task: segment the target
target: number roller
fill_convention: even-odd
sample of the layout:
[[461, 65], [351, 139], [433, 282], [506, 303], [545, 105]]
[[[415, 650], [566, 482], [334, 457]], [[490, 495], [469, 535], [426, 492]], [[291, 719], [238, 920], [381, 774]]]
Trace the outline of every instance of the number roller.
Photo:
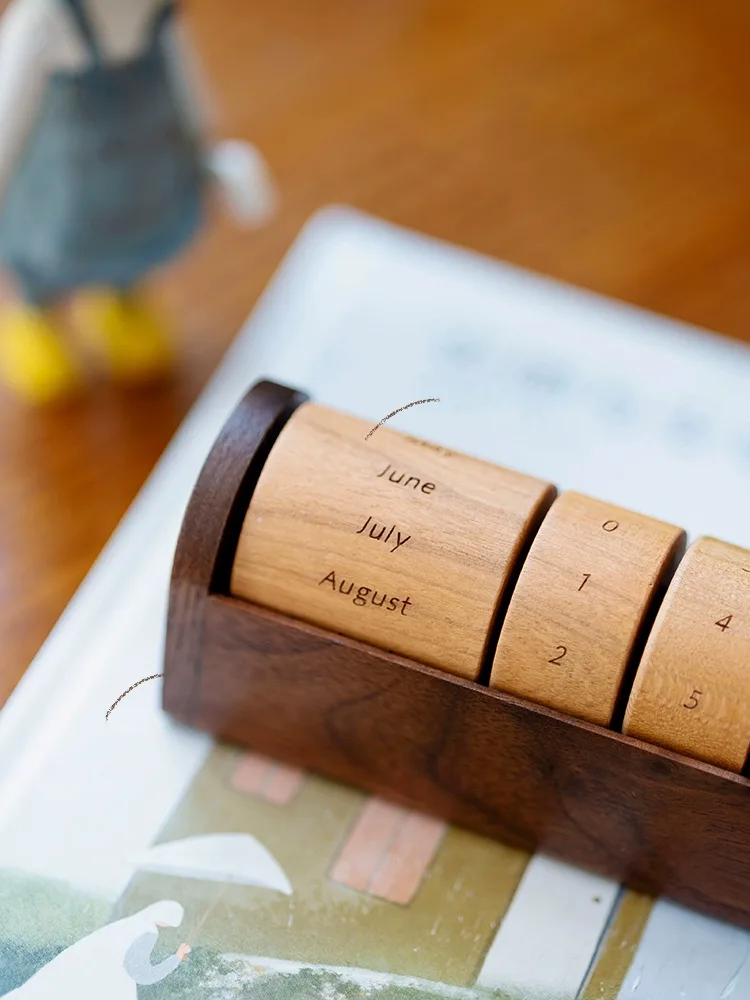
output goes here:
[[558, 496], [554, 485], [381, 427], [367, 439], [370, 424], [311, 402], [300, 392], [262, 381], [245, 396], [210, 452], [188, 504], [174, 559], [165, 654], [164, 708], [175, 717], [227, 740], [358, 786], [518, 846], [541, 849], [647, 892], [664, 894], [714, 915], [750, 926], [750, 783], [744, 776], [750, 733], [750, 553], [714, 539], [698, 539], [684, 555], [685, 533], [677, 527], [568, 491]]

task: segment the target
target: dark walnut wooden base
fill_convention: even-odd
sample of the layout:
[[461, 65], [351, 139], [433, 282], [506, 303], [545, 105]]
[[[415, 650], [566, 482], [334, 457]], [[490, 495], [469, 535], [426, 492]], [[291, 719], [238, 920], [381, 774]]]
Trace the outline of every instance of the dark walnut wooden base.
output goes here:
[[168, 623], [163, 707], [183, 722], [255, 750], [427, 811], [470, 829], [525, 848], [539, 848], [645, 891], [663, 894], [713, 915], [750, 926], [750, 780], [574, 719], [227, 596], [229, 576], [241, 523], [261, 467], [280, 429], [304, 395], [262, 382], [247, 395], [212, 450], [188, 507], [175, 558]]

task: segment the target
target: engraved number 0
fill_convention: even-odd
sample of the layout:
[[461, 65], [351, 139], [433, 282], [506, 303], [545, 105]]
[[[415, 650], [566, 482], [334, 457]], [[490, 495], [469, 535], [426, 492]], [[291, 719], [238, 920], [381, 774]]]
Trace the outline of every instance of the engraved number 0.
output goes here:
[[567, 648], [561, 644], [556, 647], [557, 654], [555, 657], [547, 661], [550, 664], [559, 665], [567, 653]]

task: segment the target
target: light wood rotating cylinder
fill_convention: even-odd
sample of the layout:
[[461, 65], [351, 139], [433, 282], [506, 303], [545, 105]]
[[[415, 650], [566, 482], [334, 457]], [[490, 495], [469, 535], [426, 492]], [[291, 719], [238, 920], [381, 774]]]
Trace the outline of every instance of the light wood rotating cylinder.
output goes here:
[[600, 725], [610, 726], [640, 636], [685, 546], [685, 533], [677, 527], [568, 491], [556, 499], [532, 545], [515, 588], [499, 638], [491, 676], [491, 686]]
[[370, 423], [308, 402], [297, 409], [280, 434], [261, 472], [242, 528], [231, 578], [231, 592], [236, 596], [475, 680], [491, 639], [493, 622], [526, 547], [557, 492], [552, 484], [411, 438], [383, 426], [366, 441]]
[[647, 643], [627, 707], [623, 732], [738, 772], [746, 762], [750, 740], [750, 551], [710, 538], [701, 538], [692, 544], [675, 575]]

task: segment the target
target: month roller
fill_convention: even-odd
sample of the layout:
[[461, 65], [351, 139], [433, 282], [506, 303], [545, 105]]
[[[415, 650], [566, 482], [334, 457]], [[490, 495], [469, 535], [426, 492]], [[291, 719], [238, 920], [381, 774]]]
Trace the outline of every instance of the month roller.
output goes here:
[[372, 423], [308, 402], [294, 413], [279, 437], [261, 473], [241, 531], [231, 582], [233, 595], [473, 679], [478, 676], [492, 637], [493, 624], [520, 558], [556, 492], [549, 483], [411, 438], [383, 426], [368, 438]]
[[632, 689], [623, 728], [623, 732], [738, 772], [746, 763], [750, 741], [750, 552], [712, 538], [701, 538], [692, 544], [675, 575], [647, 643]]

